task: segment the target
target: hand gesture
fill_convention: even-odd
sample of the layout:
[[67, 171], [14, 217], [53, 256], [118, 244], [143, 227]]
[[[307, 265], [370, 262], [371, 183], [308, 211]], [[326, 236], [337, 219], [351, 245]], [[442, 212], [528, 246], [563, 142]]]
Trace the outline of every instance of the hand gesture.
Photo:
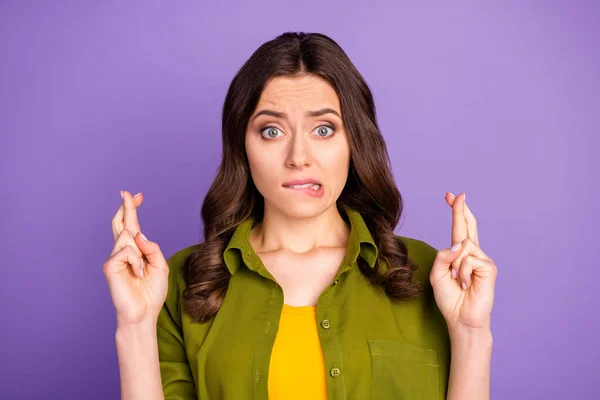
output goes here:
[[459, 329], [490, 329], [490, 319], [494, 295], [494, 287], [497, 274], [497, 269], [494, 263], [481, 249], [479, 244], [476, 219], [466, 204], [464, 193], [455, 196], [450, 193], [446, 193], [446, 201], [452, 209], [452, 248], [438, 251], [430, 276], [430, 280], [438, 307], [444, 316], [451, 333]]
[[117, 315], [117, 322], [119, 326], [142, 323], [146, 321], [155, 322], [165, 300], [167, 292], [169, 270], [165, 259], [158, 245], [147, 240], [140, 230], [136, 209], [142, 202], [142, 193], [132, 197], [130, 193], [122, 190], [123, 202], [112, 220], [112, 229], [115, 243], [109, 259], [104, 263], [103, 268]]

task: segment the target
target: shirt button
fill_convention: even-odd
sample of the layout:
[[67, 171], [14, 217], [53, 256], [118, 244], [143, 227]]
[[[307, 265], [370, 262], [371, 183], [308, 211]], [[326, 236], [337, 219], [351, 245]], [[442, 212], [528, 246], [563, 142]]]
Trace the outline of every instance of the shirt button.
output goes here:
[[328, 329], [330, 326], [330, 322], [326, 319], [322, 321], [321, 325], [323, 328]]
[[258, 368], [256, 371], [255, 379], [258, 384], [260, 377], [260, 372]]
[[268, 332], [270, 328], [270, 322], [267, 322], [265, 328], [265, 334], [268, 333]]
[[334, 286], [340, 281], [338, 279], [334, 280], [334, 281], [332, 285], [333, 286]]
[[340, 375], [340, 369], [338, 368], [332, 368], [330, 371], [330, 373], [332, 377], [336, 377]]

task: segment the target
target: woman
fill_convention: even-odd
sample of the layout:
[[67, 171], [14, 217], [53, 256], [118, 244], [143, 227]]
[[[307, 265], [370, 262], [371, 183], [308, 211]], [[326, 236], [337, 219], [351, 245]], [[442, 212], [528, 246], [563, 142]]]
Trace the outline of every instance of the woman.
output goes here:
[[156, 243], [147, 240], [140, 231], [136, 210], [144, 198], [122, 190], [123, 203], [112, 220], [115, 246], [104, 270], [117, 313], [116, 341], [123, 399], [294, 399], [488, 399], [492, 342], [490, 320], [497, 267], [478, 245], [476, 220], [465, 203], [465, 194], [445, 196], [452, 211], [452, 248], [438, 251], [423, 241], [393, 234], [402, 212], [402, 199], [392, 177], [386, 147], [376, 121], [374, 100], [369, 88], [342, 49], [332, 39], [320, 34], [286, 33], [258, 48], [233, 79], [224, 103], [222, 127], [223, 152], [221, 165], [202, 205], [205, 242], [180, 250], [166, 261]]

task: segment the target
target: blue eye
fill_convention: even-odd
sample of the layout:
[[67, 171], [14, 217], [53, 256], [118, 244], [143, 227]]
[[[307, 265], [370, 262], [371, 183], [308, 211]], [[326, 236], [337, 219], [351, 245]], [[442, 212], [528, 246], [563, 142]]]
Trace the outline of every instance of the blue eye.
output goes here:
[[[261, 135], [266, 138], [271, 139], [278, 137], [277, 134], [278, 131], [279, 133], [279, 129], [274, 127], [266, 127], [262, 129], [261, 130]], [[266, 137], [263, 133], [266, 131], [267, 132], [267, 136]]]
[[[280, 129], [272, 126], [268, 126], [260, 130], [262, 136], [267, 139], [274, 139], [282, 135], [277, 134], [281, 133]], [[318, 137], [325, 138], [332, 136], [335, 128], [331, 125], [322, 125], [317, 128], [316, 132]], [[332, 131], [328, 133], [328, 129]]]
[[328, 137], [332, 135], [327, 135], [327, 128], [330, 129], [331, 129], [331, 133], [333, 134], [334, 127], [330, 125], [322, 125], [318, 127], [317, 132], [317, 136], [322, 137]]

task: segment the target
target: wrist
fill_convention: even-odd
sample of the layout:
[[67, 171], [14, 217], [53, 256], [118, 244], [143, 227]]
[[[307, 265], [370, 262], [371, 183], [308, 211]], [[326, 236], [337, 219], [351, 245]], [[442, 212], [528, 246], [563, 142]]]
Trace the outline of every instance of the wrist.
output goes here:
[[493, 342], [493, 336], [490, 328], [471, 328], [459, 327], [457, 328], [453, 328], [449, 333], [452, 346], [455, 347], [459, 346], [492, 348]]
[[121, 323], [117, 320], [117, 327], [115, 333], [117, 337], [127, 337], [134, 336], [138, 337], [150, 334], [154, 335], [156, 332], [157, 319], [150, 318], [134, 323]]

